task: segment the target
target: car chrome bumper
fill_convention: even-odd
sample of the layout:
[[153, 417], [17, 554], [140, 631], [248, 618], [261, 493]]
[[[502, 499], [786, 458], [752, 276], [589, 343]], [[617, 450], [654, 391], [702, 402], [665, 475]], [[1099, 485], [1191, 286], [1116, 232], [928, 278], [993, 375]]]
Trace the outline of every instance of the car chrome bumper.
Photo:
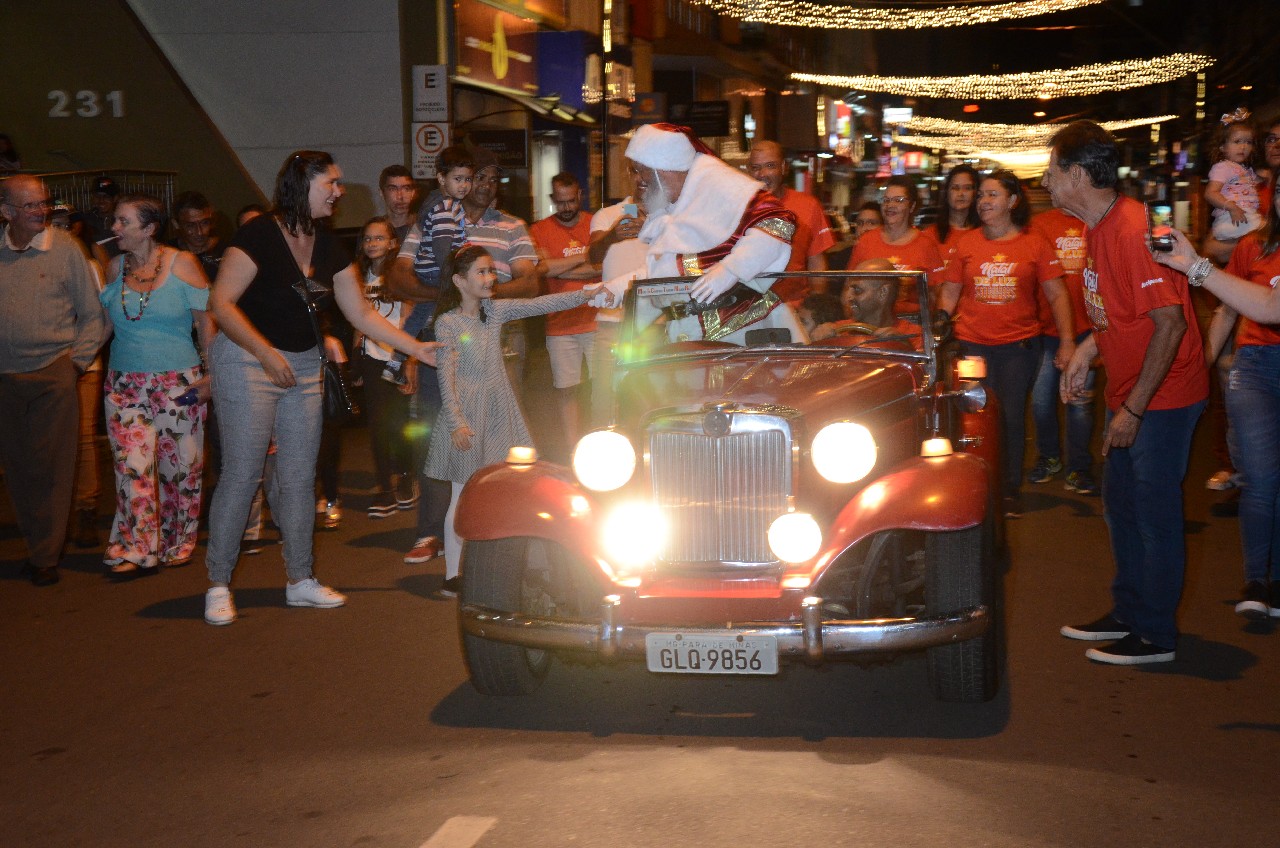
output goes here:
[[964, 641], [982, 635], [990, 625], [990, 613], [986, 606], [971, 607], [948, 614], [928, 617], [855, 620], [823, 620], [820, 599], [805, 599], [802, 621], [741, 623], [726, 627], [614, 624], [617, 601], [607, 597], [602, 605], [602, 616], [599, 622], [569, 621], [505, 612], [469, 604], [460, 607], [461, 625], [465, 633], [485, 639], [539, 649], [566, 649], [591, 652], [607, 657], [629, 655], [644, 656], [647, 634], [708, 633], [776, 637], [780, 658], [816, 663], [831, 658], [890, 652], [911, 651]]

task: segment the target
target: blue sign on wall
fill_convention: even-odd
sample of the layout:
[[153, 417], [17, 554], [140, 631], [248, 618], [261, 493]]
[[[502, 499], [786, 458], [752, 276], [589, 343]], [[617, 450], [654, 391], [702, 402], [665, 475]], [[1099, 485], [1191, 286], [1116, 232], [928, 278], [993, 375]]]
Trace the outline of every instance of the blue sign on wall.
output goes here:
[[584, 108], [583, 88], [586, 80], [586, 59], [589, 34], [581, 31], [546, 32], [537, 33], [538, 47], [538, 63], [537, 74], [539, 94], [543, 96], [559, 95], [561, 104], [577, 109]]

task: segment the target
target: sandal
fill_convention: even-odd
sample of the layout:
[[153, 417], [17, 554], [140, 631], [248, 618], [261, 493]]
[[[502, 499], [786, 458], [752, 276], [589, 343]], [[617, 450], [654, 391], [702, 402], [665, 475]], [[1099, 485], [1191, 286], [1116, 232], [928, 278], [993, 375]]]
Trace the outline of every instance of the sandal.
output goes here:
[[109, 559], [104, 561], [110, 575], [117, 576], [129, 575], [139, 570], [138, 564], [134, 562], [122, 559]]

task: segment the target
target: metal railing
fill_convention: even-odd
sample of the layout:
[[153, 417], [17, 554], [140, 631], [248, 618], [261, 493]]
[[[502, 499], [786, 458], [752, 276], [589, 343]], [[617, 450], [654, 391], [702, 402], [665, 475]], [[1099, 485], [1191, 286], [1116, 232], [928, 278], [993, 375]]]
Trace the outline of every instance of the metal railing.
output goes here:
[[134, 169], [97, 169], [59, 172], [25, 172], [44, 180], [52, 200], [70, 203], [78, 210], [88, 210], [91, 206], [93, 188], [97, 180], [103, 177], [109, 177], [115, 182], [121, 193], [144, 193], [154, 195], [162, 200], [166, 210], [171, 209], [175, 193], [174, 188], [178, 172], [169, 171]]

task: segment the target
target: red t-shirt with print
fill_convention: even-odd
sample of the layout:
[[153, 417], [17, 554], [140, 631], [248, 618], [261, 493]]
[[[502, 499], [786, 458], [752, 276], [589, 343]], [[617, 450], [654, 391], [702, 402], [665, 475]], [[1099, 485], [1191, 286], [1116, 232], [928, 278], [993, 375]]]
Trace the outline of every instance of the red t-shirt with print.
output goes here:
[[[808, 259], [824, 253], [835, 244], [825, 212], [817, 199], [806, 193], [786, 188], [780, 203], [794, 214], [796, 218], [796, 227], [791, 243], [791, 255], [785, 270], [790, 271], [802, 271], [807, 269]], [[796, 277], [777, 280], [770, 290], [789, 304], [797, 304], [812, 291], [812, 278]]]
[[1087, 256], [1083, 274], [1086, 310], [1107, 369], [1106, 403], [1114, 411], [1127, 398], [1138, 378], [1156, 325], [1147, 314], [1158, 307], [1180, 306], [1187, 327], [1168, 373], [1147, 408], [1158, 410], [1182, 408], [1207, 399], [1208, 379], [1202, 348], [1202, 339], [1190, 299], [1187, 277], [1153, 261], [1146, 245], [1147, 217], [1143, 204], [1122, 195], [1094, 229], [1086, 228]]
[[[1031, 230], [1041, 235], [1054, 248], [1062, 267], [1062, 277], [1071, 303], [1073, 319], [1073, 332], [1077, 337], [1090, 328], [1088, 317], [1085, 311], [1083, 280], [1082, 274], [1086, 259], [1085, 226], [1082, 221], [1058, 209], [1052, 209], [1033, 216], [1030, 225]], [[1036, 292], [1042, 333], [1054, 337], [1059, 334], [1042, 287]]]
[[[580, 214], [573, 227], [566, 227], [554, 216], [542, 219], [529, 227], [530, 233], [542, 255], [550, 259], [558, 259], [587, 254], [590, 238], [590, 215]], [[546, 316], [546, 335], [568, 335], [594, 332], [596, 308], [583, 305], [572, 309], [551, 313]], [[548, 293], [554, 293], [579, 290], [585, 286], [600, 280], [579, 280], [547, 277]]]
[[[860, 263], [870, 259], [887, 259], [896, 270], [927, 272], [930, 289], [939, 282], [944, 263], [937, 242], [917, 230], [915, 239], [906, 244], [892, 246], [884, 241], [881, 228], [868, 231], [860, 236], [850, 256], [847, 270], [855, 270]], [[902, 284], [895, 308], [898, 312], [918, 310], [919, 306], [915, 288]]]
[[1062, 277], [1061, 265], [1055, 252], [1042, 237], [1029, 231], [1022, 231], [1009, 240], [989, 240], [980, 228], [968, 232], [959, 240], [942, 276], [945, 282], [960, 284], [962, 288], [956, 308], [955, 331], [956, 338], [978, 344], [995, 345], [1012, 343], [1041, 335], [1035, 292], [1044, 281]]
[[937, 223], [926, 228], [923, 232], [933, 240], [938, 245], [940, 254], [945, 263], [949, 261], [959, 240], [968, 233], [972, 232], [974, 228], [965, 228], [951, 227], [945, 240], [940, 238]]
[[[1226, 271], [1231, 274], [1258, 285], [1275, 288], [1280, 281], [1280, 249], [1267, 256], [1262, 256], [1263, 240], [1256, 234], [1252, 234], [1240, 242], [1234, 250]], [[1280, 344], [1280, 324], [1261, 324], [1241, 316], [1236, 338], [1236, 346], [1260, 346]]]

